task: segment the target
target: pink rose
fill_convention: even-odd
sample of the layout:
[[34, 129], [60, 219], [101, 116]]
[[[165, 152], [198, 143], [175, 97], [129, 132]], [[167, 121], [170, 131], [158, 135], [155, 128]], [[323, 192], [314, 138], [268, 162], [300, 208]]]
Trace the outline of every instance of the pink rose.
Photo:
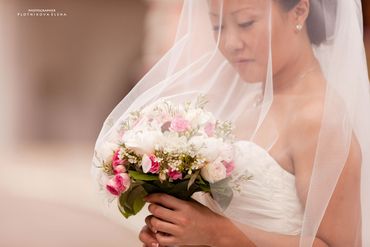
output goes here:
[[124, 162], [124, 160], [121, 160], [119, 157], [119, 155], [120, 149], [117, 149], [114, 153], [112, 160], [112, 166], [115, 167], [119, 165], [122, 165]]
[[130, 186], [130, 178], [127, 173], [121, 173], [116, 175], [110, 180], [109, 180], [106, 186], [106, 189], [112, 194], [118, 196], [122, 193], [126, 191]]
[[153, 173], [157, 173], [159, 172], [160, 164], [158, 161], [156, 156], [152, 154], [153, 155], [147, 156], [149, 155], [144, 154], [142, 158], [142, 160], [141, 165], [144, 173], [149, 173], [147, 172]]
[[182, 179], [182, 173], [176, 170], [172, 169], [171, 168], [168, 172], [168, 175], [170, 179], [175, 180]]
[[208, 121], [205, 125], [204, 130], [209, 137], [212, 137], [214, 134], [215, 129], [215, 125], [213, 123], [209, 122]]
[[183, 132], [189, 129], [190, 127], [190, 122], [185, 119], [181, 117], [175, 117], [171, 122], [170, 129], [176, 132]]
[[151, 167], [149, 171], [149, 172], [153, 173], [157, 173], [159, 172], [160, 164], [158, 161], [156, 156], [154, 155], [150, 155], [150, 157], [149, 157], [151, 161], [152, 165], [151, 163]]
[[235, 167], [235, 165], [234, 161], [226, 162], [227, 161], [222, 161], [222, 162], [226, 169], [226, 175], [229, 176], [230, 176]]
[[126, 172], [126, 167], [123, 165], [119, 165], [113, 168], [114, 174], [118, 174]]
[[120, 149], [117, 149], [114, 153], [112, 160], [112, 164], [114, 172], [114, 174], [118, 174], [124, 172], [126, 172], [126, 169], [124, 165], [125, 164], [125, 160], [120, 159], [119, 156]]

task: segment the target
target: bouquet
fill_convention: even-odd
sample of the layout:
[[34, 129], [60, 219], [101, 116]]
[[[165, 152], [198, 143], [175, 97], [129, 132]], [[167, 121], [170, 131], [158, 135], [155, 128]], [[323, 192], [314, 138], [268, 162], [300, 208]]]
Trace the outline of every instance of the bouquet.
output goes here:
[[204, 108], [207, 103], [204, 97], [200, 96], [195, 100], [176, 105], [169, 101], [162, 99], [138, 111], [132, 112], [120, 125], [117, 137], [109, 146], [108, 156], [103, 159], [99, 167], [105, 177], [103, 186], [106, 192], [118, 198], [118, 207], [123, 216], [127, 218], [139, 212], [145, 204], [144, 198], [147, 194], [160, 192], [169, 194], [184, 200], [189, 200], [194, 192], [203, 191], [212, 193], [210, 188], [217, 188], [217, 184], [223, 184], [219, 187], [225, 189], [224, 184], [230, 176], [234, 168], [232, 126], [230, 122], [216, 120], [214, 116]]

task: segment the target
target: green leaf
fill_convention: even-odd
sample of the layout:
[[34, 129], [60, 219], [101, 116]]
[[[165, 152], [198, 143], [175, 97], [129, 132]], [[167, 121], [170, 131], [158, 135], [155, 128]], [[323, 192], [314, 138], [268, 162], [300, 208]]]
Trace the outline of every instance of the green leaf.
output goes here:
[[154, 181], [159, 180], [159, 179], [158, 175], [151, 174], [147, 174], [131, 170], [128, 171], [128, 172], [130, 176], [131, 177], [136, 180], [145, 181]]
[[209, 182], [205, 181], [200, 175], [198, 178], [198, 183], [204, 185], [208, 185], [209, 187]]
[[228, 178], [224, 179], [212, 184], [211, 187], [212, 187], [211, 192], [210, 190], [212, 196], [218, 203], [220, 207], [224, 210], [227, 208], [231, 201], [233, 197], [233, 192], [230, 186], [229, 187], [229, 182], [231, 179], [232, 178]]
[[210, 186], [209, 185], [207, 186], [208, 185], [199, 184], [199, 186], [201, 189], [201, 191], [207, 192], [211, 192]]
[[118, 202], [118, 207], [123, 216], [126, 218], [136, 214], [141, 211], [141, 210], [145, 204], [145, 202], [143, 198], [147, 195], [147, 193], [143, 187], [142, 184], [133, 184], [130, 190], [127, 191], [120, 196]]
[[133, 215], [133, 209], [132, 211], [130, 207], [127, 206], [125, 202], [126, 202], [130, 192], [130, 190], [120, 195], [120, 196], [118, 200], [118, 206], [119, 210], [124, 217], [127, 218]]
[[194, 192], [199, 191], [201, 190], [199, 186], [194, 183], [189, 189], [187, 188], [189, 180], [182, 180], [184, 181], [176, 182], [170, 182], [166, 181], [162, 182], [158, 181], [148, 181], [142, 184], [143, 188], [145, 189], [148, 194], [159, 193], [165, 193], [184, 200], [190, 200], [191, 196]]
[[133, 210], [134, 214], [136, 214], [141, 211], [146, 202], [145, 203], [144, 198], [147, 194], [148, 195], [142, 186], [138, 186], [137, 189], [138, 190], [134, 193], [136, 194], [134, 199], [133, 202]]
[[123, 216], [127, 219], [134, 214], [130, 213], [129, 213], [124, 210], [120, 205], [120, 203], [118, 207], [119, 209], [119, 210]]

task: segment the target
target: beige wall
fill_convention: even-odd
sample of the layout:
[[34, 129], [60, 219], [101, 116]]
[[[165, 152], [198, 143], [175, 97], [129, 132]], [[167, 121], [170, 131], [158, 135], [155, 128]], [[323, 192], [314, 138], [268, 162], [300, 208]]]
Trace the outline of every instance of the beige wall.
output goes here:
[[[161, 43], [173, 37], [180, 1], [145, 0], [0, 0], [0, 183], [0, 246], [130, 246], [141, 246], [138, 240], [138, 232], [144, 223], [145, 211], [138, 216], [125, 221], [113, 203], [110, 208], [103, 207], [90, 175], [91, 160], [95, 138], [106, 116], [142, 75], [168, 48], [172, 42]], [[51, 8], [68, 15], [64, 17], [21, 17], [16, 14], [26, 12], [30, 8]], [[107, 216], [103, 218], [103, 210]]]
[[[26, 142], [39, 141], [77, 142], [86, 141], [93, 141], [105, 117], [136, 81], [141, 62], [144, 37], [145, 16], [148, 6], [142, 1], [99, 1], [95, 0], [83, 1], [49, 1], [45, 0], [33, 1], [6, 1], [2, 0], [0, 6], [3, 16], [3, 24], [9, 30], [3, 30], [0, 35], [2, 42], [8, 43], [9, 56], [5, 59], [14, 59], [12, 70], [9, 78], [1, 78], [3, 84], [7, 87], [7, 91], [17, 103], [10, 106], [16, 126], [14, 128], [18, 139]], [[53, 8], [68, 15], [64, 17], [24, 17], [16, 16], [18, 12], [26, 12], [30, 8]], [[16, 88], [16, 93], [10, 91], [10, 87]]]

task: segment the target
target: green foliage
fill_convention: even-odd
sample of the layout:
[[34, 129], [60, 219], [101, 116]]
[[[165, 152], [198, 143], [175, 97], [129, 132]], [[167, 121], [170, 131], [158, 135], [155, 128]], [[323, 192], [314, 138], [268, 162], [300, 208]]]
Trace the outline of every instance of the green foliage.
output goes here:
[[159, 179], [158, 175], [152, 174], [147, 174], [140, 172], [129, 170], [128, 173], [130, 176], [132, 178], [138, 181], [158, 181]]
[[118, 200], [118, 207], [120, 211], [125, 218], [127, 218], [133, 215], [135, 215], [142, 209], [145, 204], [144, 198], [147, 194], [143, 187], [142, 187], [140, 183], [131, 186], [131, 188], [120, 196]]
[[[134, 171], [130, 171], [130, 176], [136, 177], [136, 179], [140, 178], [142, 181], [137, 181], [131, 184], [131, 188], [120, 196], [118, 202], [118, 207], [120, 211], [125, 218], [129, 218], [130, 216], [135, 215], [142, 209], [145, 204], [144, 197], [149, 194], [158, 193], [165, 193], [180, 199], [185, 200], [190, 200], [193, 193], [200, 191], [204, 191], [209, 192], [210, 190], [209, 183], [208, 183], [201, 179], [198, 179], [194, 182], [188, 187], [189, 179], [185, 180], [170, 182], [166, 181], [162, 182], [158, 180], [158, 177], [155, 181], [152, 175], [140, 174]], [[148, 176], [141, 176], [146, 175]]]

